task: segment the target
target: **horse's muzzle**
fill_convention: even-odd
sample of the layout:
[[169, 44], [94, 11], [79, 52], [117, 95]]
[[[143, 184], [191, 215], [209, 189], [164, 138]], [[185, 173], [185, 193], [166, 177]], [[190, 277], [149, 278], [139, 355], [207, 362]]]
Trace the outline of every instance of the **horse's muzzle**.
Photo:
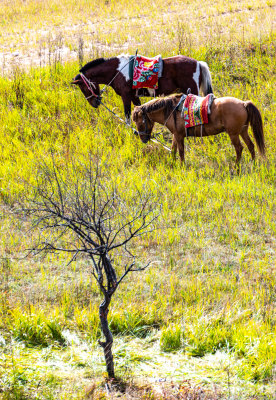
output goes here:
[[91, 107], [97, 108], [99, 107], [101, 103], [102, 97], [98, 96], [99, 97], [92, 97], [92, 99], [90, 103], [93, 106]]
[[150, 140], [151, 136], [149, 135], [147, 135], [139, 134], [141, 141], [145, 144]]

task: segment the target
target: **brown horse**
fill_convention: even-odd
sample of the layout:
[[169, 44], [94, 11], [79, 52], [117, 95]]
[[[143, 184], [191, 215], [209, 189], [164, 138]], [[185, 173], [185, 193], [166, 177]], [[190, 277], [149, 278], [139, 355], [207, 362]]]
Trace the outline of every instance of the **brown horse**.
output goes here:
[[255, 157], [254, 145], [248, 134], [248, 126], [251, 125], [256, 142], [261, 155], [265, 155], [265, 148], [262, 119], [259, 111], [255, 105], [250, 101], [242, 101], [236, 98], [228, 97], [214, 98], [210, 111], [208, 123], [190, 128], [186, 132], [185, 125], [185, 121], [181, 116], [181, 112], [176, 109], [182, 95], [173, 95], [165, 98], [155, 99], [144, 104], [145, 105], [135, 107], [132, 116], [133, 120], [136, 124], [141, 139], [145, 144], [151, 137], [151, 133], [155, 122], [166, 125], [173, 135], [172, 151], [175, 153], [178, 148], [181, 161], [184, 161], [184, 138], [187, 136], [199, 137], [204, 136], [216, 135], [222, 132], [227, 132], [236, 151], [236, 163], [240, 162], [243, 147], [240, 141], [240, 135], [248, 147], [253, 160]]
[[[140, 100], [136, 93], [136, 89], [132, 89], [132, 80], [129, 71], [130, 56], [123, 55], [107, 59], [100, 58], [90, 62], [80, 69], [80, 73], [74, 79], [72, 83], [78, 85], [91, 106], [96, 108], [100, 105], [101, 99], [101, 94], [99, 84], [110, 85], [115, 91], [122, 98], [126, 120], [130, 123], [131, 107], [131, 102], [135, 105], [141, 105]], [[166, 95], [179, 91], [186, 93], [189, 87], [192, 93], [198, 95], [200, 88], [205, 96], [206, 95], [213, 92], [212, 87], [210, 71], [206, 63], [181, 55], [176, 56], [163, 59], [163, 72], [158, 81], [158, 88], [155, 92], [155, 96]], [[153, 96], [150, 90], [141, 88], [143, 96]]]

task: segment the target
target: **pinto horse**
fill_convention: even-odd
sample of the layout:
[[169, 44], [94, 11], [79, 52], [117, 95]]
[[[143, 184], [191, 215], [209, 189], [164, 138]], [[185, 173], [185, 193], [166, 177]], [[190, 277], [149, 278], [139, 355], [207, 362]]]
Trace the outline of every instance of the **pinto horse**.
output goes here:
[[[131, 102], [135, 105], [141, 105], [139, 97], [137, 96], [136, 89], [132, 89], [132, 80], [129, 74], [129, 64], [130, 56], [122, 55], [108, 59], [100, 58], [88, 63], [80, 69], [80, 73], [73, 79], [72, 84], [77, 84], [92, 107], [97, 108], [101, 102], [99, 83], [111, 86], [115, 91], [122, 98], [126, 120], [130, 123], [131, 107]], [[213, 92], [212, 87], [210, 71], [206, 63], [181, 55], [176, 56], [163, 59], [163, 73], [158, 82], [158, 87], [155, 91], [156, 96], [167, 95], [177, 91], [186, 92], [190, 88], [192, 93], [198, 95], [200, 88], [204, 95]], [[143, 96], [153, 97], [150, 89], [143, 89]]]
[[173, 95], [165, 98], [155, 99], [144, 104], [145, 105], [135, 107], [132, 116], [138, 130], [139, 136], [144, 143], [148, 142], [151, 137], [151, 133], [155, 122], [166, 125], [173, 135], [172, 149], [175, 154], [178, 147], [180, 159], [184, 162], [184, 139], [187, 135], [197, 137], [215, 135], [223, 132], [227, 132], [236, 151], [236, 164], [240, 161], [243, 148], [239, 136], [241, 136], [250, 151], [253, 161], [255, 157], [254, 145], [248, 134], [248, 126], [251, 125], [254, 137], [261, 155], [265, 156], [265, 147], [262, 118], [258, 109], [251, 101], [244, 101], [231, 97], [214, 98], [211, 107], [208, 123], [185, 129], [185, 120], [181, 117], [181, 113], [177, 108], [182, 95]]

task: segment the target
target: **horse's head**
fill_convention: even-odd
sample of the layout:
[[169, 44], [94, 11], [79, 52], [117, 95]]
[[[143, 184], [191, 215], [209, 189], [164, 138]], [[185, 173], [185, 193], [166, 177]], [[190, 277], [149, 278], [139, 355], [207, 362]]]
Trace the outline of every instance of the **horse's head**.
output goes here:
[[98, 108], [101, 102], [100, 91], [99, 83], [89, 80], [82, 72], [75, 77], [71, 83], [78, 86], [81, 90], [85, 97], [93, 108]]
[[139, 135], [143, 143], [147, 143], [151, 138], [151, 134], [154, 124], [154, 123], [149, 117], [147, 113], [143, 110], [143, 106], [136, 106], [133, 111], [132, 116], [132, 118], [136, 125], [138, 132]]

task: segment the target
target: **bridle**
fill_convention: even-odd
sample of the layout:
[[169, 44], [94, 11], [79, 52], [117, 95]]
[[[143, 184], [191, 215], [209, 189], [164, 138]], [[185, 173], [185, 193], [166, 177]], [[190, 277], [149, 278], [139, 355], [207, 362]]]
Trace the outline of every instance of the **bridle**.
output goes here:
[[[148, 128], [148, 121], [150, 121], [154, 126], [154, 123], [149, 116], [141, 106], [142, 118], [143, 122], [145, 126], [145, 130], [143, 131], [138, 131], [138, 135], [140, 136], [142, 135], [146, 135], [147, 142], [149, 140], [156, 140], [159, 142], [165, 147], [158, 139], [158, 137], [162, 132], [162, 131], [155, 133], [155, 135], [151, 136], [152, 128], [150, 131]], [[166, 126], [167, 123], [173, 113], [178, 107], [181, 103], [185, 97], [186, 95], [183, 94], [180, 99], [178, 103], [176, 105], [172, 110], [169, 115], [166, 119], [163, 125]], [[166, 147], [168, 149], [167, 150], [171, 151], [170, 149]]]
[[143, 131], [138, 131], [138, 134], [141, 135], [146, 135], [148, 140], [151, 138], [151, 134], [152, 130], [153, 129], [149, 130], [148, 125], [148, 121], [153, 122], [143, 108], [142, 109], [142, 119], [145, 126], [145, 130]]
[[[98, 95], [94, 92], [93, 88], [96, 89], [94, 82], [90, 81], [84, 74], [80, 73], [80, 75], [83, 81], [87, 87], [90, 92], [93, 93], [89, 96], [85, 98], [88, 99], [92, 98], [90, 97], [95, 97], [98, 105], [100, 105], [102, 97], [101, 96], [110, 86], [117, 76], [121, 71], [124, 68], [132, 61], [132, 58], [130, 57], [129, 61], [119, 70], [107, 85], [101, 90], [99, 95]], [[138, 50], [137, 48], [135, 58], [137, 55]]]
[[92, 94], [89, 96], [84, 98], [88, 99], [87, 100], [93, 97], [95, 97], [98, 105], [101, 103], [101, 96], [96, 94], [94, 90], [95, 89], [96, 89], [95, 83], [89, 80], [84, 74], [80, 73], [80, 76], [83, 81], [88, 89]]

